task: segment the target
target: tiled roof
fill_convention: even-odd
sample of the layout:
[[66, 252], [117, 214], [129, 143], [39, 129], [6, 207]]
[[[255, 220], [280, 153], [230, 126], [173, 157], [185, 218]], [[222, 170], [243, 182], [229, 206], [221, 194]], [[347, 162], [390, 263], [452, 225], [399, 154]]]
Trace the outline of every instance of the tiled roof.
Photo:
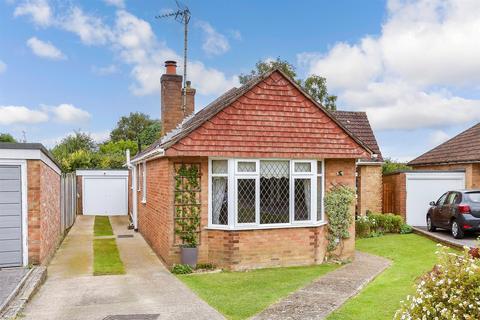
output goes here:
[[348, 129], [359, 139], [365, 143], [377, 156], [376, 161], [383, 161], [382, 155], [376, 139], [372, 129], [369, 122], [366, 112], [340, 111], [333, 111], [332, 114]]
[[409, 162], [408, 164], [413, 166], [418, 165], [458, 163], [480, 162], [480, 123], [479, 123], [440, 145]]
[[[261, 82], [272, 75], [276, 71], [280, 73], [294, 85], [298, 89], [303, 92], [301, 88], [297, 84], [292, 81], [279, 70], [274, 70], [255, 78], [239, 88], [234, 88], [228, 91], [204, 108], [193, 115], [187, 118], [180, 124], [178, 128], [167, 134], [132, 159], [135, 160], [140, 158], [151, 151], [157, 148], [167, 149], [174, 145], [182, 139], [186, 137], [196, 129], [219, 113]], [[373, 150], [370, 145], [365, 142], [352, 132], [351, 127], [347, 127], [348, 121], [344, 121], [337, 119], [335, 115], [322, 108], [326, 115], [331, 119], [362, 147], [376, 154], [378, 149]], [[355, 116], [355, 121], [364, 124], [364, 121], [359, 121]], [[312, 101], [319, 107], [322, 107], [317, 103]]]

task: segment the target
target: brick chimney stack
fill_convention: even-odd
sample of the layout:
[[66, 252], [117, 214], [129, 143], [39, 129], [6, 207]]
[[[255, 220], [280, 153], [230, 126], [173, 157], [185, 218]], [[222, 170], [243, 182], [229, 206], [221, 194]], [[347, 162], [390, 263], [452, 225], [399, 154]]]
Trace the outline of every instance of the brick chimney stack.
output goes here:
[[162, 136], [174, 129], [182, 122], [185, 117], [193, 113], [194, 109], [194, 103], [195, 89], [191, 88], [189, 80], [187, 83], [186, 94], [186, 106], [185, 113], [183, 109], [182, 82], [183, 77], [175, 72], [177, 67], [176, 61], [165, 61], [166, 72], [161, 77], [161, 108], [162, 130]]

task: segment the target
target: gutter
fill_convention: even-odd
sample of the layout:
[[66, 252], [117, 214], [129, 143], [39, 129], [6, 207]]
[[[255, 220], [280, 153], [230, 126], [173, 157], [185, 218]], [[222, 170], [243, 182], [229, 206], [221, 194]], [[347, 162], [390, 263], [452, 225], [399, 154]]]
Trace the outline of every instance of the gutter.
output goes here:
[[161, 157], [165, 156], [165, 150], [161, 148], [157, 148], [150, 151], [143, 155], [138, 158], [134, 158], [134, 159], [130, 161], [128, 158], [129, 158], [129, 154], [127, 157], [127, 166], [134, 164], [132, 165], [134, 165], [140, 162], [153, 159], [154, 158]]

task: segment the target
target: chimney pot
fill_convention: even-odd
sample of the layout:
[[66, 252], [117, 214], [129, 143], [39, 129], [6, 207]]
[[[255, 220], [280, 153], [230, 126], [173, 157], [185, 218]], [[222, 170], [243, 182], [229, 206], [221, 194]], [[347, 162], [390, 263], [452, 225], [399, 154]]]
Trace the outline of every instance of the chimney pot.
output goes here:
[[176, 74], [177, 62], [172, 60], [167, 60], [166, 62], [165, 60], [166, 74]]

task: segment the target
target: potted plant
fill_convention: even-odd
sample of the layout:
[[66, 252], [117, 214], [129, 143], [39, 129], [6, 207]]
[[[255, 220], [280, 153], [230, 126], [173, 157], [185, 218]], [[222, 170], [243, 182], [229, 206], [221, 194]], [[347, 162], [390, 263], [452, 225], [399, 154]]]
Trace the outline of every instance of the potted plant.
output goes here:
[[177, 171], [175, 193], [175, 200], [176, 226], [175, 231], [181, 241], [181, 263], [195, 267], [198, 260], [198, 242], [200, 222], [200, 207], [198, 199], [199, 191], [199, 174], [197, 166], [193, 165], [188, 165], [182, 164]]

